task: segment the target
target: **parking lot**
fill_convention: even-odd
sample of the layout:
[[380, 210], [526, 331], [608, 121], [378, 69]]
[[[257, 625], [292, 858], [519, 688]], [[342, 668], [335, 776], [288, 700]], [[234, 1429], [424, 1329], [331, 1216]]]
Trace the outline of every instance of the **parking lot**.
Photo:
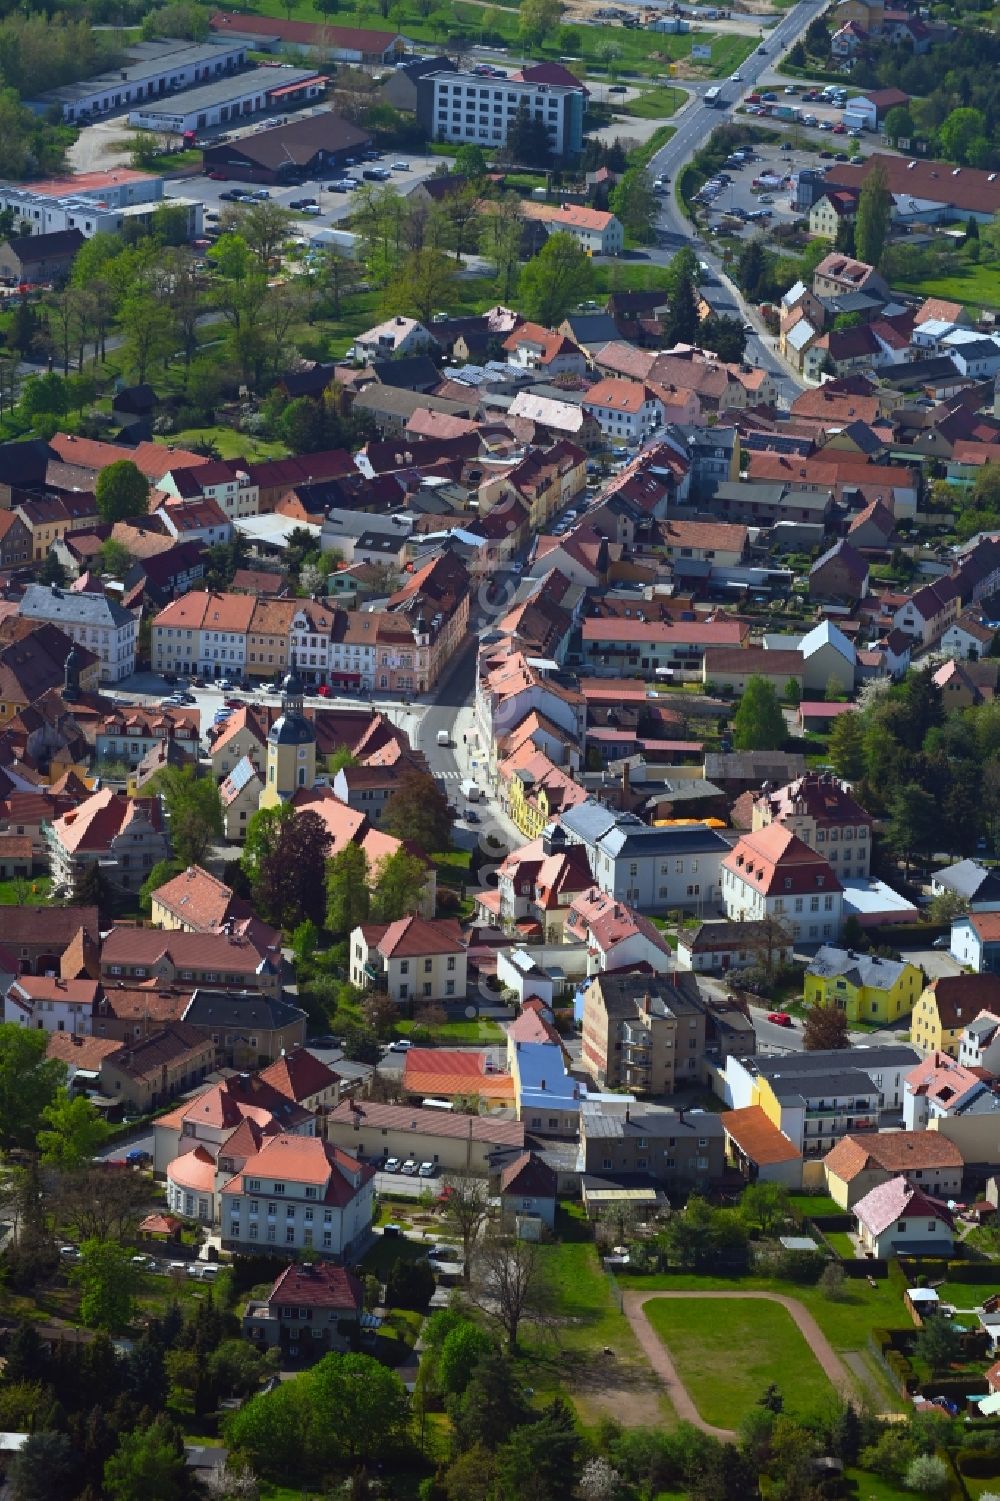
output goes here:
[[822, 148], [830, 153], [828, 158], [797, 147], [789, 140], [773, 145], [753, 147], [753, 160], [740, 167], [732, 160], [724, 167], [712, 190], [706, 184], [701, 201], [708, 206], [710, 227], [718, 230], [725, 220], [726, 231], [739, 235], [758, 233], [764, 229], [803, 218], [805, 214], [792, 208], [793, 180], [801, 168], [832, 166], [835, 160], [834, 144]]
[[[404, 196], [443, 164], [451, 165], [450, 159], [440, 157], [393, 151], [385, 152], [381, 160], [342, 168], [333, 168], [320, 179], [311, 179], [288, 186], [267, 186], [264, 190], [272, 202], [288, 209], [293, 200], [314, 199], [320, 212], [297, 215], [304, 231], [318, 227], [330, 227], [347, 218], [352, 210], [353, 193], [348, 191], [330, 191], [329, 184], [350, 175], [361, 181], [364, 167], [388, 168], [390, 172], [388, 182]], [[165, 193], [168, 198], [200, 199], [204, 205], [206, 230], [212, 230], [223, 210], [240, 207], [222, 195], [235, 191], [258, 192], [258, 185], [235, 181], [218, 181], [202, 175], [166, 182]], [[391, 164], [397, 161], [408, 163], [406, 170], [393, 170]], [[373, 182], [374, 187], [387, 185]]]

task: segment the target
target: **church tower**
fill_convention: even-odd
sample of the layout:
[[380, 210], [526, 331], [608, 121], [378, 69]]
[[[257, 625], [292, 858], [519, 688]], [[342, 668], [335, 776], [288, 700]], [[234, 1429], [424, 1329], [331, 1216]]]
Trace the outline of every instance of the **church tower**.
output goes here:
[[291, 798], [298, 788], [314, 786], [316, 770], [316, 745], [314, 728], [304, 714], [304, 687], [297, 673], [294, 655], [290, 659], [289, 671], [282, 685], [282, 713], [268, 732], [265, 786], [260, 798], [260, 807], [272, 807]]
[[79, 702], [81, 694], [80, 677], [81, 659], [75, 643], [71, 647], [64, 664], [64, 684], [62, 693], [63, 701], [70, 704]]

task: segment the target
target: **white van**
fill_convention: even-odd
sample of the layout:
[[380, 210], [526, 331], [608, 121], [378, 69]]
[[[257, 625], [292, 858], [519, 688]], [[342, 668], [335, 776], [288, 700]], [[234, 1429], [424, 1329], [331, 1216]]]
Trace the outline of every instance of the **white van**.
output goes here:
[[436, 737], [436, 742], [438, 746], [448, 747], [451, 743], [451, 738], [448, 730], [438, 730]]
[[482, 796], [481, 790], [475, 782], [469, 779], [463, 779], [460, 785], [462, 795], [470, 802], [478, 802]]

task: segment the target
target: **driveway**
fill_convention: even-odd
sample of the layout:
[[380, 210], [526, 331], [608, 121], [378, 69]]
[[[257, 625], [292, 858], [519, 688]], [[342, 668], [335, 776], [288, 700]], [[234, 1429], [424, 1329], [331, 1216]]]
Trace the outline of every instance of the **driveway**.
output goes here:
[[818, 1363], [833, 1385], [845, 1395], [854, 1394], [854, 1384], [849, 1372], [820, 1329], [812, 1314], [796, 1298], [760, 1291], [656, 1292], [628, 1291], [623, 1294], [623, 1310], [643, 1351], [655, 1372], [663, 1383], [680, 1420], [689, 1422], [701, 1430], [722, 1440], [736, 1439], [735, 1431], [716, 1427], [705, 1422], [680, 1378], [672, 1358], [646, 1317], [645, 1305], [652, 1300], [685, 1298], [720, 1299], [742, 1298], [767, 1301], [780, 1304], [787, 1310], [803, 1336]]

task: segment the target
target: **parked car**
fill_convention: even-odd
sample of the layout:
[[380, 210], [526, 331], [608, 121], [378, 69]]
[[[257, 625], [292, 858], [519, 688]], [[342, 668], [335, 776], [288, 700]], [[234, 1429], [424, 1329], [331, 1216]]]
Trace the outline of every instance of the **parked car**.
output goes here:
[[837, 123], [833, 127], [833, 133], [840, 135], [847, 133], [847, 127], [842, 121]]
[[419, 1170], [417, 1162], [413, 1159], [408, 1159], [403, 1163], [402, 1170], [403, 1175], [409, 1176], [413, 1176], [417, 1175]]
[[429, 1178], [434, 1177], [437, 1171], [437, 1167], [435, 1163], [430, 1161], [421, 1162], [418, 1169], [418, 1176], [425, 1178]]
[[767, 1021], [776, 1025], [789, 1028], [793, 1026], [793, 1022], [791, 1016], [787, 1013], [779, 1011], [775, 1011], [767, 1013]]
[[383, 1166], [383, 1171], [390, 1173], [399, 1173], [402, 1167], [402, 1161], [396, 1157], [388, 1157]]
[[945, 934], [934, 939], [931, 946], [936, 950], [946, 950], [950, 948], [950, 935]]
[[292, 210], [301, 211], [311, 207], [317, 206], [315, 198], [305, 197], [289, 201], [288, 207]]
[[410, 171], [410, 164], [407, 162], [402, 160], [391, 162], [390, 166], [392, 171]]

